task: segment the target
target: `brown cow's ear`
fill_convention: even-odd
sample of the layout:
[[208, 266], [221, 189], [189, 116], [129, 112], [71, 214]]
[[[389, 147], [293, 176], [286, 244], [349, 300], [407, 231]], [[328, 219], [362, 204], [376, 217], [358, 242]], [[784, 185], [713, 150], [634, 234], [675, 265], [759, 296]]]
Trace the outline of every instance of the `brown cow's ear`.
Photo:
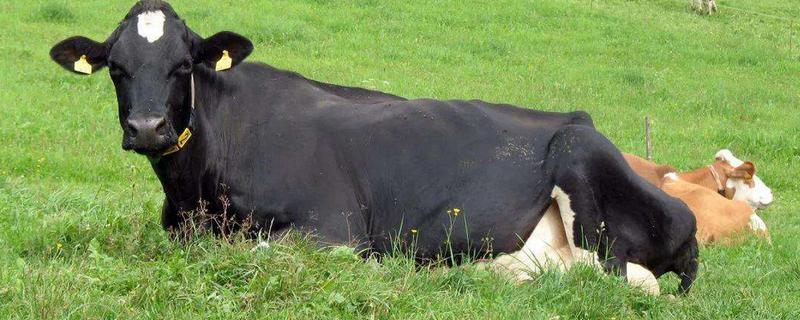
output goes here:
[[250, 40], [233, 32], [223, 31], [205, 39], [200, 40], [195, 49], [194, 54], [195, 63], [202, 63], [211, 68], [217, 71], [223, 71], [234, 67], [243, 61], [253, 51], [253, 45]]
[[51, 59], [66, 69], [75, 73], [85, 75], [89, 75], [106, 66], [108, 53], [108, 45], [83, 37], [77, 36], [66, 39], [60, 42], [53, 47], [50, 52]]
[[754, 164], [748, 161], [740, 166], [733, 169], [729, 174], [730, 177], [740, 179], [752, 179], [756, 172], [756, 168]]

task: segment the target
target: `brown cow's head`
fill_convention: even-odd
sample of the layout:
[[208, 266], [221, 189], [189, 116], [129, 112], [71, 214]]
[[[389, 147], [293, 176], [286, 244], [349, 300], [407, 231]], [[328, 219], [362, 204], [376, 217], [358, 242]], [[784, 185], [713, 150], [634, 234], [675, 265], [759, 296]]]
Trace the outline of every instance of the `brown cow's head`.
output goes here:
[[724, 186], [729, 193], [727, 197], [732, 199], [746, 202], [755, 208], [764, 208], [771, 204], [773, 200], [773, 195], [771, 189], [765, 185], [761, 179], [756, 174], [756, 166], [751, 162], [747, 162], [740, 160], [733, 155], [731, 151], [724, 149], [716, 153], [714, 167], [721, 169], [721, 179]]

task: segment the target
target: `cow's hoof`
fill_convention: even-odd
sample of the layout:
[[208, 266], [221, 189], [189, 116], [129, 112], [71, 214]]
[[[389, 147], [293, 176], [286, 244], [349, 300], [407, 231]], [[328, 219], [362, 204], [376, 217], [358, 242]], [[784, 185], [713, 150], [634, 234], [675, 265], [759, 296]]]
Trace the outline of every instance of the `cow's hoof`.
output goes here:
[[765, 222], [756, 214], [752, 214], [750, 217], [749, 227], [754, 231], [758, 233], [759, 232], [767, 233], [767, 226]]

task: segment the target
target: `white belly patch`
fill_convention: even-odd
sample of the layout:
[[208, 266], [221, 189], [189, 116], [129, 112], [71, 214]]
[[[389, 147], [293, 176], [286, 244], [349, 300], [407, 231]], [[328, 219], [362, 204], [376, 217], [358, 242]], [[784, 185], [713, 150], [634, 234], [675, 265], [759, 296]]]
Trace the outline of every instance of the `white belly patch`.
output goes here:
[[572, 255], [567, 240], [557, 206], [553, 204], [547, 210], [534, 230], [525, 242], [520, 250], [516, 252], [499, 256], [492, 262], [502, 271], [507, 272], [518, 281], [531, 280], [530, 274], [540, 272], [548, 268], [557, 268], [564, 271], [572, 264]]
[[[602, 270], [602, 266], [595, 252], [574, 246], [573, 227], [575, 214], [570, 205], [570, 198], [562, 189], [556, 186], [551, 194], [554, 200], [520, 250], [516, 252], [499, 256], [490, 263], [494, 268], [509, 275], [517, 281], [524, 281], [532, 279], [530, 275], [551, 268], [557, 268], [563, 271], [567, 270], [576, 262], [588, 264]], [[649, 294], [658, 295], [660, 290], [656, 277], [648, 270], [640, 265], [632, 263], [626, 263], [627, 279], [630, 284], [640, 288]]]
[[164, 32], [165, 16], [162, 11], [151, 11], [142, 13], [138, 15], [137, 29], [139, 35], [146, 39], [150, 44], [158, 40], [163, 36]]

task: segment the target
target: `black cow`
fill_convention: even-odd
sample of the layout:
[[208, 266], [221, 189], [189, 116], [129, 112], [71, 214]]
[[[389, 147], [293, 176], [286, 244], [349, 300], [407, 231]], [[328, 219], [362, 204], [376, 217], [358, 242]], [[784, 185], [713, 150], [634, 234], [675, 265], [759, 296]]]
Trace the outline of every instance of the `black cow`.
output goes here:
[[51, 58], [68, 70], [88, 75], [107, 65], [116, 89], [123, 136], [122, 148], [148, 156], [164, 190], [163, 223], [168, 231], [184, 224], [182, 212], [195, 209], [200, 199], [211, 200], [210, 211], [221, 210], [220, 196], [225, 195], [230, 203], [226, 211], [238, 221], [252, 219], [255, 230], [277, 232], [293, 228], [313, 232], [327, 243], [354, 243], [370, 252], [392, 252], [394, 241], [413, 241], [418, 259], [464, 254], [479, 255], [517, 251], [550, 205], [554, 188], [569, 195], [575, 214], [572, 228], [575, 245], [603, 254], [603, 267], [625, 273], [626, 262], [641, 264], [658, 276], [671, 271], [682, 275], [681, 289], [687, 292], [696, 274], [695, 218], [684, 204], [648, 184], [631, 171], [614, 145], [595, 130], [587, 113], [549, 113], [478, 101], [410, 100], [379, 92], [318, 82], [262, 64], [240, 63], [252, 52], [252, 43], [236, 33], [222, 32], [205, 39], [190, 30], [167, 3], [151, 0], [138, 2], [108, 39], [101, 43], [82, 37], [69, 38], [53, 46]]

